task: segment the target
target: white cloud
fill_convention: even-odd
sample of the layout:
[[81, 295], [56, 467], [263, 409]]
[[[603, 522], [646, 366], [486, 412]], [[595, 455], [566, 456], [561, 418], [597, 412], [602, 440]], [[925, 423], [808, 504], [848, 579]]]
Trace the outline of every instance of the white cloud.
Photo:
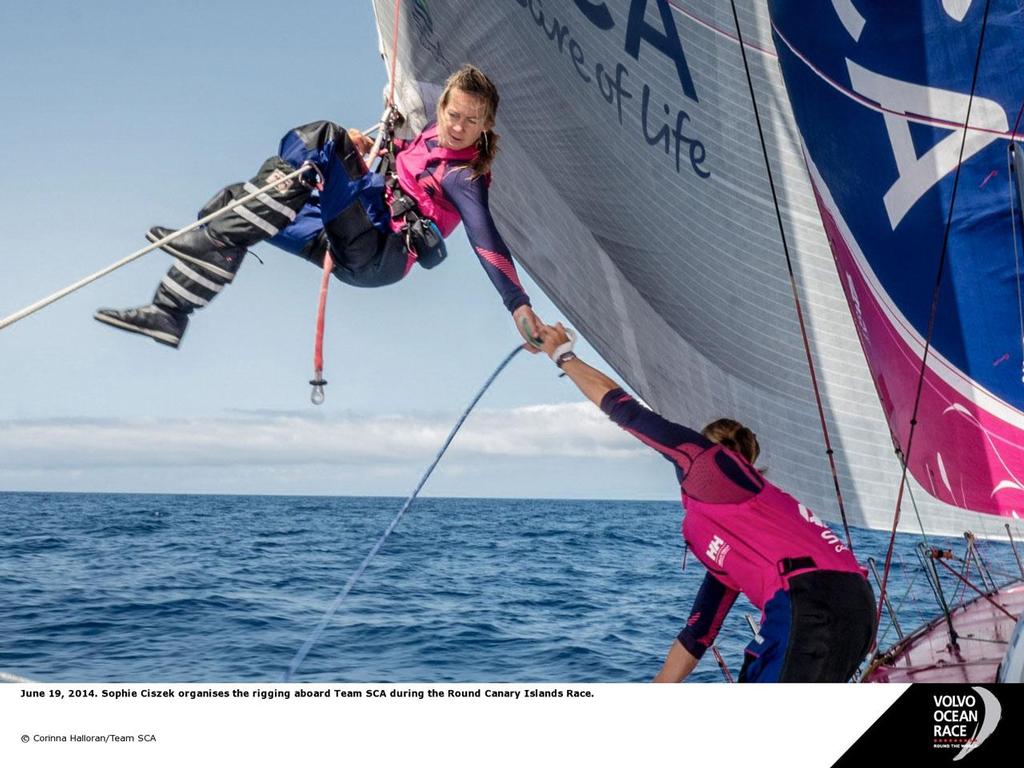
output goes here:
[[[249, 413], [212, 419], [151, 420], [147, 419], [15, 420], [0, 424], [0, 470], [44, 471], [144, 467], [280, 467], [310, 465], [365, 465], [379, 472], [389, 465], [428, 460], [439, 450], [458, 414], [308, 415], [285, 413]], [[508, 410], [481, 409], [470, 415], [448, 452], [452, 460], [463, 464], [500, 459], [624, 459], [651, 452], [615, 426], [590, 403], [527, 406]]]

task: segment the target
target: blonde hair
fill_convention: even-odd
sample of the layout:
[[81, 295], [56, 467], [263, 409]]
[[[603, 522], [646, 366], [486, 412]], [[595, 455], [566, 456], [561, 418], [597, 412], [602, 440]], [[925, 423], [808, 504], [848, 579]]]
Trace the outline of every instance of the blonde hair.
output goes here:
[[744, 457], [752, 464], [756, 461], [760, 453], [760, 447], [755, 433], [740, 423], [732, 419], [722, 418], [707, 424], [702, 430], [702, 435], [713, 442], [720, 444]]
[[498, 149], [499, 135], [493, 131], [493, 127], [499, 102], [499, 97], [497, 89], [493, 82], [478, 68], [468, 64], [463, 66], [448, 78], [438, 103], [438, 118], [448, 103], [452, 89], [457, 89], [481, 99], [484, 105], [484, 122], [492, 127], [482, 133], [476, 144], [477, 153], [470, 165], [473, 171], [472, 177], [475, 178], [489, 173]]

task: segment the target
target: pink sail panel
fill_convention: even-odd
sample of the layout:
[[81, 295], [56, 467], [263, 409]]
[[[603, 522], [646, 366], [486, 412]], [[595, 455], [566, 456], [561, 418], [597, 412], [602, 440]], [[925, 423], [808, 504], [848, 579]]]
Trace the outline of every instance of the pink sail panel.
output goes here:
[[[1024, 507], [1024, 420], [1019, 412], [988, 394], [931, 349], [924, 376], [909, 464], [910, 471], [936, 498], [959, 507], [1017, 518]], [[817, 201], [841, 279], [883, 408], [900, 444], [907, 446], [919, 378], [924, 341], [885, 297], [836, 210], [826, 203], [826, 196], [815, 183]]]

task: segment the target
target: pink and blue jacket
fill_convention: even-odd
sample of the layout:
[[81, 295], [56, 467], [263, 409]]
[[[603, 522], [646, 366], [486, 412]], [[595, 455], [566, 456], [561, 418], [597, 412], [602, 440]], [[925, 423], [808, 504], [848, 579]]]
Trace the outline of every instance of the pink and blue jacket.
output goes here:
[[[436, 123], [431, 123], [412, 141], [400, 144], [396, 158], [396, 166], [399, 184], [406, 193], [415, 199], [420, 212], [436, 224], [443, 237], [447, 238], [462, 221], [471, 245], [485, 271], [510, 311], [530, 302], [522, 286], [508, 248], [498, 232], [489, 209], [488, 189], [490, 182], [490, 175], [473, 178], [470, 164], [476, 153], [475, 147], [458, 150], [441, 147]], [[410, 254], [407, 272], [415, 262], [415, 254]], [[401, 227], [401, 222], [392, 221], [392, 228], [397, 232]]]
[[[461, 220], [476, 256], [510, 312], [529, 302], [507, 246], [499, 234], [490, 212], [488, 194], [490, 176], [474, 177], [470, 165], [476, 149], [452, 150], [439, 145], [436, 123], [430, 123], [414, 140], [397, 143], [396, 170], [401, 188], [416, 201], [420, 212], [435, 223], [443, 237], [450, 236]], [[288, 252], [305, 255], [323, 233], [325, 226], [355, 202], [361, 204], [372, 226], [382, 232], [399, 231], [403, 223], [393, 220], [385, 200], [385, 184], [380, 175], [368, 171], [358, 178], [352, 175], [344, 160], [347, 143], [342, 127], [326, 121], [319, 121], [290, 130], [281, 141], [279, 155], [296, 168], [309, 161], [319, 169], [324, 185], [303, 207], [294, 221], [269, 241]], [[404, 277], [416, 262], [416, 254], [410, 251], [404, 264], [382, 284], [388, 284]]]
[[663, 455], [676, 467], [685, 514], [682, 532], [687, 545], [708, 571], [679, 640], [698, 659], [713, 642], [724, 619], [741, 591], [762, 612], [775, 594], [787, 590], [789, 578], [813, 571], [864, 573], [845, 544], [806, 507], [767, 480], [742, 457], [689, 428], [674, 423], [645, 408], [619, 388], [605, 394], [600, 407], [615, 423]]

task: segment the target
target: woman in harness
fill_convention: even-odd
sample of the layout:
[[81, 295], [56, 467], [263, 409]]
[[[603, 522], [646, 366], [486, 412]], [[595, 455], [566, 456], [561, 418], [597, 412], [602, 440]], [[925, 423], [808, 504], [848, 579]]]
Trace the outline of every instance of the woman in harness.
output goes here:
[[708, 425], [701, 433], [674, 423], [640, 405], [607, 376], [577, 359], [565, 329], [559, 324], [540, 328], [543, 349], [591, 401], [598, 405], [615, 423], [660, 453], [674, 465], [680, 485], [685, 515], [682, 530], [687, 545], [708, 570], [687, 622], [672, 645], [654, 682], [680, 682], [689, 675], [714, 639], [740, 591], [763, 612], [759, 633], [746, 649], [739, 682], [847, 682], [867, 652], [874, 634], [875, 610], [872, 590], [850, 550], [809, 509], [769, 482], [753, 465], [760, 451], [755, 434], [735, 421], [722, 419]]
[[[358, 132], [324, 121], [298, 126], [283, 137], [278, 155], [266, 160], [253, 180], [225, 187], [199, 211], [200, 218], [275, 181], [308, 163], [310, 174], [286, 181], [215, 220], [161, 246], [176, 259], [149, 304], [126, 310], [99, 309], [94, 316], [100, 321], [177, 348], [193, 310], [208, 304], [234, 277], [249, 247], [264, 240], [322, 267], [328, 250], [334, 263], [333, 274], [343, 282], [360, 287], [378, 287], [398, 282], [418, 263], [427, 269], [437, 266], [447, 255], [443, 239], [462, 221], [477, 257], [525, 339], [534, 338], [540, 324], [522, 287], [510, 253], [495, 226], [488, 207], [489, 172], [499, 143], [493, 127], [499, 99], [496, 87], [479, 69], [466, 65], [449, 77], [438, 104], [437, 117], [413, 141], [393, 145], [386, 156], [388, 170], [384, 175], [368, 172], [362, 157], [373, 142]], [[173, 230], [154, 226], [146, 235], [152, 243], [164, 238]]]

